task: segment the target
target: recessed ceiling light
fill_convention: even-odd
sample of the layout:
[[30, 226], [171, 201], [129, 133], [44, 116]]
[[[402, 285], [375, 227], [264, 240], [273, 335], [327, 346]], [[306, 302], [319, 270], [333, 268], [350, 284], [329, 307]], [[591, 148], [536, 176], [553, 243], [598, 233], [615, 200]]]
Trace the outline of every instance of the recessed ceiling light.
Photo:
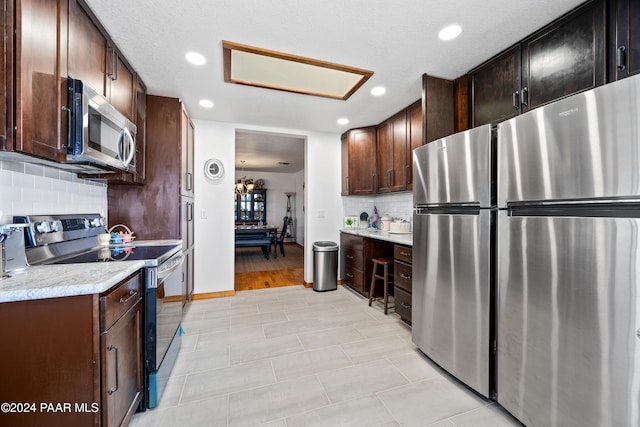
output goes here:
[[206, 63], [206, 58], [202, 55], [200, 53], [194, 52], [190, 52], [186, 53], [185, 58], [191, 63], [195, 65], [202, 65]]
[[438, 37], [442, 40], [449, 40], [453, 39], [457, 37], [461, 34], [462, 30], [462, 29], [459, 25], [453, 24], [455, 25], [450, 25], [441, 29], [439, 33], [438, 32]]
[[215, 105], [214, 104], [213, 102], [209, 100], [204, 99], [199, 101], [199, 105], [205, 108], [211, 108]]
[[346, 118], [339, 118], [337, 121], [338, 124], [341, 125], [345, 125], [349, 123], [349, 120]]
[[372, 88], [370, 93], [374, 96], [381, 96], [385, 94], [386, 92], [386, 88], [382, 86], [378, 86], [373, 88]]

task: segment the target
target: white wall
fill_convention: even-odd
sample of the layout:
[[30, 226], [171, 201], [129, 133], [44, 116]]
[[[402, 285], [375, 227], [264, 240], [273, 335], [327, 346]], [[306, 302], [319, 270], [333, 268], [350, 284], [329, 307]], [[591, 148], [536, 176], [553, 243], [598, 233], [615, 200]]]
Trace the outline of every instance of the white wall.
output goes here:
[[[234, 201], [233, 188], [235, 180], [234, 166], [235, 158], [235, 125], [201, 120], [193, 120], [195, 128], [194, 137], [195, 142], [194, 155], [195, 194], [194, 207], [195, 219], [194, 236], [195, 294], [234, 290], [234, 229]], [[210, 181], [204, 177], [204, 163], [211, 158], [220, 159], [225, 169], [225, 174], [217, 181]]]
[[66, 172], [46, 166], [12, 161], [2, 160], [0, 164], [0, 224], [11, 223], [14, 215], [59, 214], [82, 213], [97, 213], [107, 216], [107, 185], [102, 183], [78, 178], [75, 174]]
[[[304, 177], [296, 174], [295, 184], [297, 217], [303, 218], [303, 239], [300, 243], [322, 240], [332, 240], [338, 242], [342, 218], [342, 205], [340, 193], [340, 134], [318, 133], [287, 129], [258, 127], [244, 124], [235, 124], [198, 120], [194, 120], [195, 130], [195, 214], [195, 293], [221, 292], [234, 289], [234, 238], [233, 187], [235, 180], [235, 128], [306, 136], [305, 163]], [[223, 162], [225, 169], [224, 177], [216, 182], [207, 181], [203, 172], [204, 164], [208, 158], [217, 158]], [[313, 255], [310, 245], [305, 244], [305, 281], [313, 282]], [[271, 203], [271, 188], [268, 201]], [[300, 216], [304, 204], [305, 212]], [[201, 214], [204, 209], [206, 218]], [[284, 210], [286, 200], [282, 205]]]
[[305, 185], [304, 189], [305, 223], [305, 267], [304, 274], [306, 282], [313, 282], [313, 260], [312, 243], [318, 241], [327, 240], [339, 243], [339, 230], [342, 225], [341, 174], [341, 150], [339, 134], [317, 134], [308, 137], [305, 155]]

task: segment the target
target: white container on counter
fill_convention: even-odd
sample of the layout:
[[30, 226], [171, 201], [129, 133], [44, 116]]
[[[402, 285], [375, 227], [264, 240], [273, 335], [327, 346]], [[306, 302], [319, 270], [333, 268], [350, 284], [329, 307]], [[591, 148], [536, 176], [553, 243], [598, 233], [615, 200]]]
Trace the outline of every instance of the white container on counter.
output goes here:
[[411, 231], [410, 223], [408, 222], [391, 222], [389, 225], [389, 230], [387, 230], [391, 233], [410, 233]]

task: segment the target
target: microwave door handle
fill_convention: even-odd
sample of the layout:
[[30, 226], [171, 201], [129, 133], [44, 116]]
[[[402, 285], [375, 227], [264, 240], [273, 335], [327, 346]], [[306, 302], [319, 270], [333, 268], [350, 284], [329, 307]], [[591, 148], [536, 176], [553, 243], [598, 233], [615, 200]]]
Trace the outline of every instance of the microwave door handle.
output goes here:
[[[121, 135], [121, 141], [119, 145], [119, 152], [118, 154], [123, 163], [124, 168], [128, 167], [132, 160], [135, 153], [135, 145], [134, 140], [130, 132], [127, 128], [123, 128]], [[122, 159], [122, 153], [121, 155], [122, 146], [125, 142], [125, 139], [128, 146], [127, 155], [126, 159]]]

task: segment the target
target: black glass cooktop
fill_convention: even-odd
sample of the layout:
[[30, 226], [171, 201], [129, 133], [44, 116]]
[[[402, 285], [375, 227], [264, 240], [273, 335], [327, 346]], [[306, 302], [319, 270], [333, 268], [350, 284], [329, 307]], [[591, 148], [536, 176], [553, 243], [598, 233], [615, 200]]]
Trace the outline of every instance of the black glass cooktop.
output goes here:
[[54, 260], [53, 263], [58, 264], [86, 263], [97, 262], [130, 261], [144, 260], [145, 261], [153, 261], [158, 263], [162, 262], [176, 251], [177, 246], [173, 245], [151, 246], [116, 246], [110, 245], [79, 254]]

